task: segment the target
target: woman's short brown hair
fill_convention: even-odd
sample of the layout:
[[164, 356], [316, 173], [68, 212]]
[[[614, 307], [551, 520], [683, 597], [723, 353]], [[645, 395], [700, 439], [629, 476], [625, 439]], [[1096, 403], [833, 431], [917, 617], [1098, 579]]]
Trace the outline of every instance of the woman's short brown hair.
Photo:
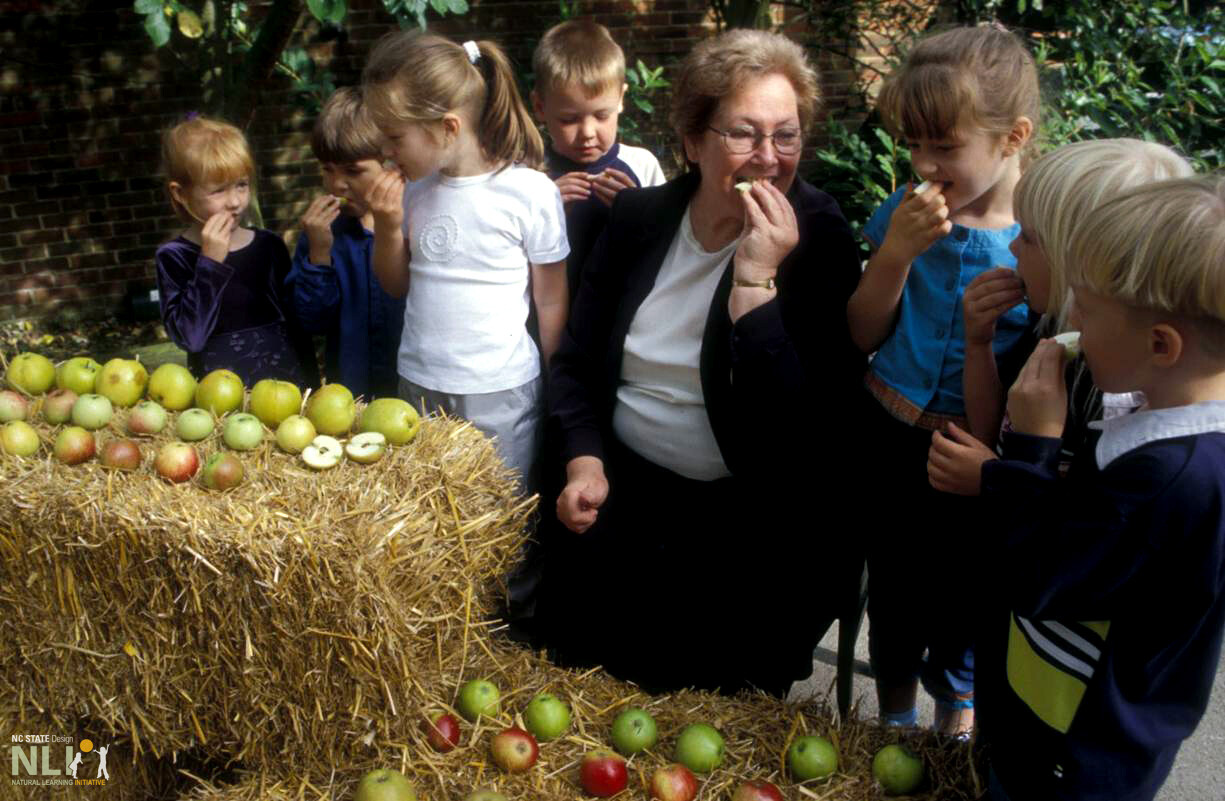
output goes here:
[[806, 132], [810, 131], [820, 104], [819, 76], [800, 46], [783, 35], [760, 30], [736, 29], [699, 43], [680, 64], [673, 86], [671, 120], [674, 130], [682, 138], [701, 135], [707, 128], [724, 99], [738, 90], [751, 79], [772, 74], [780, 74], [787, 78], [795, 92], [801, 129]]

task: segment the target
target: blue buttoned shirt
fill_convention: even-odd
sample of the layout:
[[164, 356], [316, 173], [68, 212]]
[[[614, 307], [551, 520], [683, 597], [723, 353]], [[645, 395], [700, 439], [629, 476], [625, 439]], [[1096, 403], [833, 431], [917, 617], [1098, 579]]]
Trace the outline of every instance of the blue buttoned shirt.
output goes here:
[[[940, 428], [944, 420], [965, 418], [965, 406], [962, 386], [965, 351], [965, 332], [962, 302], [965, 289], [977, 275], [996, 266], [1016, 267], [1016, 263], [1008, 244], [1019, 234], [1019, 224], [1000, 229], [977, 229], [954, 224], [951, 232], [924, 251], [911, 266], [900, 301], [896, 326], [872, 360], [866, 382], [869, 389], [896, 418], [926, 428]], [[1025, 331], [1029, 308], [1022, 303], [1007, 312], [997, 322], [993, 348], [997, 357], [1015, 344]], [[875, 248], [882, 244], [892, 215], [906, 193], [903, 187], [887, 199], [864, 227], [864, 234]]]

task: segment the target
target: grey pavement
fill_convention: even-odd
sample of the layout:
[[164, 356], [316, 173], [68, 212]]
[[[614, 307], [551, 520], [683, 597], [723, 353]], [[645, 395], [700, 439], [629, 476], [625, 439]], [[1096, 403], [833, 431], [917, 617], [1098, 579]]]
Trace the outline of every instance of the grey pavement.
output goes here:
[[[1157, 801], [1222, 801], [1225, 797], [1225, 654], [1223, 654], [1215, 678], [1213, 691], [1207, 712], [1194, 734], [1182, 746], [1170, 776], [1157, 797]], [[812, 677], [792, 686], [789, 697], [792, 701], [815, 695], [822, 698], [828, 692], [832, 703], [835, 674], [834, 661], [837, 645], [838, 624], [836, 622], [820, 643]], [[873, 680], [857, 672], [854, 683], [854, 697], [860, 719], [874, 718], [878, 712]], [[866, 617], [856, 645], [856, 660], [865, 669], [868, 658]], [[919, 715], [921, 724], [930, 725], [933, 712], [932, 701], [920, 691]]]

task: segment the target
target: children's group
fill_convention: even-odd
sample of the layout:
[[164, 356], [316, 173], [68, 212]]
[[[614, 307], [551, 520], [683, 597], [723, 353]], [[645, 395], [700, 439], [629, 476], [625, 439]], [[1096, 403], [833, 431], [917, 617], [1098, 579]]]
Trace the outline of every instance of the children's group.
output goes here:
[[[775, 308], [781, 310], [780, 345], [761, 358], [782, 361], [803, 338], [801, 279], [832, 300], [832, 313], [813, 307], [861, 361], [854, 374], [824, 373], [820, 353], [798, 347], [800, 369], [821, 394], [850, 400], [809, 422], [838, 446], [845, 478], [822, 478], [814, 461], [775, 464], [786, 497], [805, 473], [808, 493], [846, 513], [785, 534], [797, 546], [835, 538], [857, 558], [836, 563], [843, 573], [867, 564], [871, 659], [883, 725], [916, 726], [919, 687], [935, 698], [935, 730], [988, 743], [990, 799], [1153, 799], [1206, 708], [1225, 633], [1225, 175], [1199, 175], [1170, 147], [1136, 139], [1088, 140], [1042, 152], [1039, 74], [1022, 40], [998, 26], [951, 29], [919, 40], [885, 81], [877, 104], [884, 123], [909, 146], [915, 178], [891, 194], [862, 229], [871, 253], [844, 292], [828, 259], [750, 275], [765, 253], [810, 253], [804, 190], [825, 198], [778, 165], [797, 164], [810, 115], [795, 110], [817, 94], [802, 52], [790, 68], [752, 52], [775, 49], [778, 34], [723, 35], [680, 67], [687, 76], [718, 69], [733, 84], [705, 108], [672, 109], [688, 169], [670, 183], [652, 152], [616, 141], [626, 88], [624, 54], [601, 25], [575, 19], [548, 30], [535, 51], [531, 97], [521, 97], [510, 60], [497, 45], [413, 32], [389, 33], [370, 52], [360, 87], [339, 88], [321, 109], [310, 140], [324, 189], [306, 208], [292, 256], [278, 233], [244, 226], [257, 169], [242, 131], [222, 121], [193, 116], [166, 132], [162, 154], [169, 198], [185, 228], [155, 254], [163, 321], [196, 373], [230, 368], [248, 384], [270, 376], [308, 387], [338, 381], [366, 399], [397, 395], [422, 410], [464, 417], [491, 437], [525, 493], [542, 491], [540, 538], [510, 582], [510, 615], [529, 640], [564, 651], [566, 630], [532, 625], [539, 571], [549, 572], [549, 543], [622, 534], [586, 531], [624, 487], [677, 479], [676, 503], [698, 505], [747, 463], [730, 455], [707, 371], [711, 359], [731, 372], [731, 385], [759, 380], [741, 351]], [[636, 256], [625, 222], [685, 180], [696, 186], [675, 241], [642, 222], [642, 257], [666, 264], [640, 289], [607, 254]], [[608, 354], [617, 386], [591, 389], [593, 410], [580, 420], [553, 392], [574, 382], [574, 362]], [[558, 446], [560, 426], [643, 460], [637, 485], [606, 478], [596, 453]], [[713, 198], [732, 211], [727, 235], [712, 249], [701, 226]], [[723, 531], [712, 546], [734, 558], [759, 531]], [[738, 409], [776, 447], [772, 408]], [[669, 273], [675, 247], [688, 240], [700, 256], [684, 274]], [[794, 505], [802, 498], [752, 495], [739, 505]], [[833, 230], [849, 230], [832, 201], [821, 212]], [[688, 340], [668, 328], [672, 316], [694, 321]], [[779, 383], [779, 409], [806, 405]], [[695, 478], [696, 451], [716, 468]], [[311, 337], [327, 341], [321, 372]], [[697, 418], [705, 446], [686, 433]]]

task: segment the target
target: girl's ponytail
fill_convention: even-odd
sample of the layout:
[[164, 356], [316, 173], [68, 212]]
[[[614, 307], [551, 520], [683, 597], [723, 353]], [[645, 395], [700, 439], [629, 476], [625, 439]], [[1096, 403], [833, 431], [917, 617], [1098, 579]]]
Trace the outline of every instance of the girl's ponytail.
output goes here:
[[544, 147], [542, 138], [518, 90], [515, 74], [505, 53], [492, 41], [483, 40], [476, 44], [480, 54], [475, 64], [484, 79], [486, 89], [484, 102], [477, 124], [479, 141], [488, 158], [501, 164], [521, 163], [536, 169], [542, 169], [544, 164]]
[[440, 36], [415, 32], [397, 32], [384, 37], [373, 49], [363, 74], [363, 97], [374, 120], [382, 126], [408, 122], [427, 123], [442, 119], [445, 114], [462, 109], [473, 124], [485, 157], [503, 167], [518, 162], [540, 170], [544, 163], [544, 143], [518, 90], [515, 75], [504, 52], [492, 40], [462, 45]]

